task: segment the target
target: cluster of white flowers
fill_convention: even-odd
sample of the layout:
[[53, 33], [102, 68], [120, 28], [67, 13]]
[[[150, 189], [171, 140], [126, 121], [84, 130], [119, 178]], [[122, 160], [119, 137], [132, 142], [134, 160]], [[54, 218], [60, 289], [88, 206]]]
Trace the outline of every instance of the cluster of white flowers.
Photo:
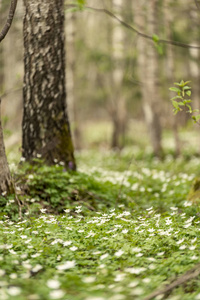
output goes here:
[[[30, 225], [28, 218], [15, 223], [5, 216], [0, 222], [2, 236], [11, 237], [15, 234], [20, 244], [23, 245], [24, 253], [21, 254], [13, 241], [13, 238], [8, 239], [6, 244], [0, 243], [0, 250], [8, 253], [12, 257], [12, 264], [24, 270], [21, 274], [13, 270], [9, 275], [10, 280], [14, 280], [20, 278], [26, 279], [36, 275], [45, 271], [44, 255], [45, 250], [36, 248], [43, 243], [47, 243], [51, 250], [55, 250], [56, 254], [54, 264], [55, 272], [54, 276], [46, 280], [46, 288], [49, 288], [49, 299], [61, 299], [66, 296], [64, 288], [60, 279], [64, 272], [68, 273], [79, 272], [82, 257], [87, 250], [88, 256], [92, 263], [95, 262], [97, 269], [95, 276], [92, 272], [84, 275], [79, 273], [82, 284], [91, 285], [90, 289], [95, 291], [96, 287], [104, 289], [106, 285], [99, 283], [99, 278], [107, 275], [113, 262], [117, 265], [123, 262], [120, 267], [113, 270], [112, 278], [113, 282], [109, 286], [111, 290], [115, 290], [115, 295], [109, 298], [115, 297], [120, 299], [120, 292], [124, 290], [121, 282], [128, 281], [127, 287], [132, 289], [130, 293], [133, 297], [143, 294], [143, 286], [149, 284], [152, 280], [149, 274], [155, 270], [161, 261], [167, 259], [172, 246], [174, 250], [182, 254], [186, 253], [191, 262], [199, 259], [198, 252], [198, 238], [193, 235], [188, 235], [190, 228], [197, 228], [199, 223], [198, 216], [188, 216], [187, 213], [180, 213], [178, 207], [174, 206], [170, 206], [170, 214], [162, 216], [161, 214], [156, 213], [156, 209], [152, 205], [143, 211], [140, 216], [134, 216], [130, 211], [124, 210], [122, 204], [119, 209], [111, 209], [104, 213], [98, 212], [89, 217], [81, 217], [83, 206], [78, 206], [74, 209], [65, 209], [65, 214], [59, 217], [46, 214], [46, 209], [41, 209], [41, 216]], [[144, 168], [142, 171], [143, 176], [156, 176], [159, 174], [161, 181], [165, 178], [170, 179], [170, 175], [162, 172], [157, 173]], [[22, 288], [15, 286], [8, 286], [8, 283], [5, 288], [7, 295], [14, 296], [19, 296], [22, 292]], [[2, 264], [0, 271], [0, 285], [7, 273]], [[163, 243], [163, 248], [156, 248], [157, 246], [151, 245], [154, 251], [148, 251], [152, 239], [155, 239], [155, 245]], [[133, 262], [126, 264], [127, 257], [131, 258]], [[188, 202], [184, 202], [184, 206], [189, 206]], [[0, 264], [4, 257], [0, 256]], [[169, 237], [172, 244], [168, 245]], [[69, 215], [72, 210], [74, 216]], [[180, 224], [177, 229], [177, 222]], [[51, 233], [51, 228], [55, 229]], [[132, 280], [137, 277], [138, 280]]]

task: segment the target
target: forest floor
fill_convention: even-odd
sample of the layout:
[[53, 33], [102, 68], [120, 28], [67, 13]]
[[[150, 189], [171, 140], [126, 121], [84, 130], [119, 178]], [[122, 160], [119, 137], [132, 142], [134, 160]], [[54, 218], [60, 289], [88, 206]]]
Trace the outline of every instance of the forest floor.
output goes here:
[[[38, 165], [32, 166], [25, 163], [20, 167], [11, 163], [18, 192], [18, 200], [21, 200], [21, 218], [18, 214], [18, 207], [13, 198], [1, 198], [0, 229], [0, 300], [47, 300], [52, 299], [75, 300], [126, 300], [130, 299], [143, 300], [148, 299], [195, 300], [200, 299], [199, 265], [200, 261], [200, 209], [197, 201], [193, 203], [187, 199], [195, 177], [200, 176], [200, 158], [190, 152], [175, 160], [169, 152], [163, 161], [153, 158], [150, 152], [131, 149], [126, 149], [120, 153], [110, 152], [83, 151], [77, 155], [79, 172], [70, 174], [65, 172], [59, 162], [52, 167], [45, 166], [38, 160]], [[198, 267], [185, 276], [194, 266]]]

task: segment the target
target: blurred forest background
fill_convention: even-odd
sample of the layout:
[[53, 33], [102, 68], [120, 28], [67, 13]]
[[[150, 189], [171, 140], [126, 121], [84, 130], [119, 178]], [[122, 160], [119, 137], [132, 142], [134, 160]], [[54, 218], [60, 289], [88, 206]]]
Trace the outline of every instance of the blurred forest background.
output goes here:
[[[182, 80], [191, 80], [193, 107], [200, 108], [199, 102], [200, 92], [200, 49], [194, 47], [200, 44], [200, 12], [193, 0], [87, 0], [87, 8], [76, 12], [71, 5], [74, 1], [66, 1], [66, 49], [67, 79], [66, 77], [68, 111], [76, 150], [85, 149], [122, 149], [126, 147], [146, 149], [159, 157], [163, 150], [168, 150], [177, 155], [192, 147], [197, 154], [200, 150], [200, 142], [199, 127], [193, 124], [188, 115], [181, 113], [174, 117], [172, 105], [169, 100], [173, 95], [169, 90], [173, 83]], [[24, 9], [23, 1], [19, 1], [12, 27], [6, 39], [0, 46], [0, 95], [2, 95], [2, 111], [5, 134], [5, 140], [7, 148], [15, 146], [17, 150], [21, 144], [21, 127], [23, 107], [22, 98], [23, 72], [23, 37], [22, 33]], [[0, 0], [0, 25], [4, 24], [9, 7], [9, 0]], [[175, 41], [183, 44], [177, 46], [166, 42], [160, 44], [159, 39]], [[137, 30], [151, 38], [145, 38], [136, 32]], [[118, 20], [124, 21], [122, 25]]]

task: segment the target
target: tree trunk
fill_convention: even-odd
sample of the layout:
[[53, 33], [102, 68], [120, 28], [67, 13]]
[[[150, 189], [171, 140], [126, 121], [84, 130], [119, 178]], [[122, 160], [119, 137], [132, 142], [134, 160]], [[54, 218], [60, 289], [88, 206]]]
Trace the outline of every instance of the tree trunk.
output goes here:
[[[112, 35], [113, 59], [114, 67], [112, 77], [112, 93], [111, 110], [110, 108], [113, 125], [112, 144], [112, 148], [122, 148], [124, 145], [126, 126], [127, 121], [126, 102], [122, 89], [123, 89], [124, 67], [124, 61], [123, 63], [124, 55], [124, 44], [125, 40], [124, 35], [124, 29], [121, 25], [114, 23]], [[115, 13], [120, 19], [122, 14], [123, 0], [113, 0], [113, 8], [115, 9]]]
[[[175, 63], [174, 54], [174, 47], [170, 44], [168, 44], [166, 48], [166, 62], [165, 71], [167, 76], [168, 86], [170, 86], [176, 81], [175, 78], [174, 61]], [[165, 23], [166, 37], [168, 40], [172, 40], [171, 28], [172, 26], [172, 19], [173, 17], [169, 10], [170, 10], [170, 6], [171, 0], [166, 0], [164, 1], [165, 11], [164, 10], [165, 18]], [[181, 152], [181, 143], [178, 131], [178, 118], [177, 114], [175, 117], [173, 114], [172, 119], [172, 128], [174, 136], [175, 148], [175, 156], [179, 156]], [[175, 95], [171, 92], [170, 98], [171, 98]]]
[[[14, 187], [14, 185], [12, 181], [10, 172], [5, 151], [3, 132], [1, 121], [1, 98], [0, 100], [0, 194], [11, 194], [15, 192]], [[3, 28], [0, 32], [0, 43], [4, 39], [8, 32], [11, 26], [16, 8], [17, 2], [17, 0], [11, 0], [10, 8], [8, 16], [5, 24]]]
[[[141, 87], [143, 106], [144, 113], [145, 119], [149, 133], [150, 139], [154, 154], [159, 157], [162, 156], [162, 151], [161, 140], [162, 130], [160, 120], [159, 106], [158, 83], [158, 60], [157, 53], [152, 41], [147, 40], [142, 37], [139, 37], [137, 45], [138, 47], [138, 69], [141, 82], [142, 82]], [[136, 23], [140, 29], [145, 33], [148, 28], [148, 34], [152, 35], [156, 33], [156, 12], [157, 0], [150, 0], [145, 4], [141, 2], [138, 5], [139, 12], [135, 16]]]
[[76, 168], [72, 141], [66, 108], [65, 67], [65, 47], [64, 24], [64, 0], [45, 0], [41, 1], [35, 0], [24, 0], [25, 7], [24, 28], [24, 60], [25, 70], [23, 96], [24, 104], [24, 109], [22, 127], [23, 130], [22, 153], [26, 160], [31, 161], [34, 157], [41, 156], [47, 164], [54, 164], [55, 161], [63, 162], [67, 170]]
[[[5, 149], [3, 135], [3, 131], [1, 121], [1, 115], [0, 118], [0, 194], [4, 193], [9, 194], [15, 193], [14, 192], [14, 186], [11, 177], [9, 169], [5, 152]], [[1, 98], [0, 100], [0, 108], [1, 106]]]
[[[200, 100], [199, 102], [200, 96], [200, 67], [199, 63], [200, 59], [200, 50], [198, 49], [189, 49], [189, 74], [188, 78], [191, 80], [192, 84], [192, 96], [193, 104], [192, 102], [193, 109], [200, 109]], [[190, 9], [188, 12], [189, 13], [189, 17], [191, 21], [189, 25], [189, 31], [192, 30], [196, 30], [198, 33], [199, 25], [200, 25], [199, 18], [199, 11], [195, 9], [195, 10]], [[199, 35], [197, 35], [194, 44], [199, 45], [200, 39], [199, 40]], [[194, 125], [197, 131], [199, 132], [199, 126], [200, 125], [196, 124]], [[197, 152], [199, 153], [200, 151], [198, 143], [199, 141], [197, 143]]]
[[66, 19], [67, 17], [67, 24], [66, 28], [67, 34], [67, 98], [69, 114], [70, 118], [70, 122], [72, 125], [72, 135], [74, 139], [74, 141], [75, 149], [80, 150], [81, 148], [81, 133], [78, 120], [77, 106], [76, 85], [76, 51], [75, 47], [76, 29], [76, 14], [72, 12], [67, 12]]
[[[3, 62], [3, 69], [4, 73], [3, 84], [3, 89], [5, 93], [4, 97], [2, 97], [2, 115], [6, 115], [8, 117], [8, 121], [7, 128], [12, 131], [20, 131], [20, 125], [22, 117], [22, 112], [23, 108], [22, 101], [22, 93], [23, 71], [23, 40], [21, 39], [22, 35], [22, 22], [21, 17], [24, 13], [23, 6], [23, 2], [19, 1], [14, 20], [11, 28], [6, 38], [2, 44], [3, 56], [2, 58]], [[15, 48], [13, 48], [13, 41], [15, 41]]]

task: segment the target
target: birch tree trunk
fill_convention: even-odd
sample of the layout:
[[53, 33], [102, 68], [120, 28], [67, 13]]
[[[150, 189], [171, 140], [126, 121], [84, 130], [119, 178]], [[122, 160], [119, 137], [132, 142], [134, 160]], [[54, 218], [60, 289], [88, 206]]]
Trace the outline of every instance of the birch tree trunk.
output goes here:
[[[138, 49], [138, 71], [140, 76], [142, 97], [144, 114], [146, 123], [149, 133], [150, 139], [154, 154], [158, 157], [162, 155], [162, 151], [161, 140], [162, 131], [160, 122], [159, 107], [158, 82], [158, 63], [157, 52], [154, 45], [152, 41], [147, 40], [139, 36], [137, 45]], [[151, 35], [156, 34], [156, 12], [157, 0], [150, 0], [147, 2], [141, 1], [137, 4], [138, 12], [135, 16], [135, 20], [142, 32], [146, 32]]]
[[[191, 80], [192, 84], [192, 96], [193, 103], [192, 105], [194, 109], [200, 109], [200, 67], [199, 63], [200, 59], [200, 50], [198, 49], [191, 49], [193, 48], [189, 49], [189, 73], [188, 78]], [[192, 31], [197, 32], [194, 37], [194, 44], [199, 45], [200, 41], [199, 34], [199, 27], [200, 23], [199, 19], [200, 15], [199, 14], [199, 10], [194, 9], [191, 7], [189, 11], [188, 10], [189, 17], [191, 21], [189, 25], [189, 32]], [[199, 141], [197, 141], [197, 146], [198, 150], [197, 150], [199, 153]], [[196, 129], [199, 131], [199, 125], [195, 124]]]
[[41, 1], [37, 0], [24, 0], [25, 9], [24, 26], [24, 60], [25, 70], [23, 96], [24, 104], [24, 109], [22, 127], [23, 131], [22, 152], [26, 160], [30, 161], [39, 154], [47, 164], [54, 164], [55, 161], [63, 162], [67, 170], [76, 168], [74, 156], [74, 152], [67, 112], [66, 109], [65, 49], [64, 22], [64, 0], [45, 0]]
[[[174, 49], [172, 45], [168, 44], [166, 48], [166, 64], [165, 68], [168, 82], [168, 86], [170, 86], [176, 81], [174, 72], [175, 74], [174, 66], [175, 62], [174, 53]], [[173, 16], [170, 12], [170, 6], [171, 0], [165, 0], [164, 3], [165, 9], [164, 13], [165, 17], [165, 21], [166, 37], [168, 40], [172, 40], [171, 28], [172, 26]], [[175, 145], [175, 152], [176, 156], [179, 156], [181, 151], [181, 142], [179, 137], [178, 128], [178, 118], [177, 114], [175, 117], [173, 114], [172, 118], [172, 122], [173, 130]], [[170, 98], [171, 98], [175, 95], [172, 92]]]
[[67, 34], [67, 100], [70, 119], [70, 123], [72, 124], [72, 135], [74, 139], [74, 141], [75, 149], [80, 150], [81, 148], [81, 134], [78, 122], [77, 104], [76, 89], [76, 51], [75, 47], [76, 31], [76, 14], [72, 12], [67, 12], [66, 18], [67, 20], [67, 24], [66, 28]]
[[[124, 34], [124, 28], [119, 24], [114, 24], [113, 28], [112, 37], [113, 58], [114, 66], [112, 77], [112, 86], [113, 90], [112, 92], [111, 115], [113, 123], [112, 146], [112, 148], [122, 148], [124, 145], [124, 143], [127, 119], [126, 104], [125, 95], [124, 97], [122, 89], [124, 74], [124, 65], [123, 61], [124, 57], [124, 41], [125, 43]], [[121, 18], [123, 4], [124, 0], [113, 0], [113, 6], [115, 9], [115, 15]]]

